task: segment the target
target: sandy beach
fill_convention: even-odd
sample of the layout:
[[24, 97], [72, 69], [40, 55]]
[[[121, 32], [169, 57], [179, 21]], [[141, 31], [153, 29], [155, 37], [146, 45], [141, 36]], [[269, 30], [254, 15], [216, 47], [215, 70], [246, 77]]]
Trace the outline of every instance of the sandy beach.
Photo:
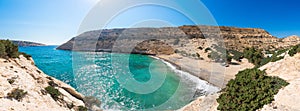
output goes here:
[[[220, 64], [221, 63], [210, 62], [210, 61], [194, 59], [189, 57], [185, 57], [181, 55], [177, 54], [172, 54], [174, 55], [158, 55], [157, 57], [162, 59], [175, 65], [179, 69], [189, 73], [195, 76], [212, 84], [220, 88], [226, 87], [225, 86], [229, 80], [234, 78], [237, 73], [242, 70], [249, 68], [253, 68], [254, 66], [245, 59], [241, 60], [243, 61], [237, 64], [239, 65], [230, 65], [229, 67], [225, 67]], [[232, 62], [236, 63], [238, 62], [234, 61]]]

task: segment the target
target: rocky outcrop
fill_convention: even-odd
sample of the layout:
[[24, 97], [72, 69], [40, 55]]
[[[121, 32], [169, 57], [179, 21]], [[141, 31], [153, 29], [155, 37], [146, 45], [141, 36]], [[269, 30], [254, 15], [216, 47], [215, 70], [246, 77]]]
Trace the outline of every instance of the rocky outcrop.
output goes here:
[[142, 42], [138, 44], [136, 44], [138, 45], [134, 48], [133, 53], [140, 53], [138, 54], [144, 53], [141, 51], [144, 51], [145, 54], [156, 55], [156, 54], [160, 55], [164, 54], [165, 55], [170, 55], [175, 53], [173, 48], [167, 44], [161, 41], [157, 40], [147, 40]]
[[300, 42], [300, 37], [295, 35], [294, 35], [292, 36], [291, 36], [281, 39], [282, 43], [283, 42], [282, 46], [285, 47], [287, 47], [295, 45], [300, 44], [299, 40]]
[[[241, 51], [247, 47], [253, 47], [266, 50], [274, 50], [278, 48], [285, 48], [300, 43], [300, 39], [296, 37], [284, 39], [280, 39], [271, 35], [266, 31], [262, 29], [252, 28], [244, 28], [228, 27], [220, 26], [222, 27], [212, 26], [183, 26], [179, 27], [174, 27], [152, 28], [134, 28], [112, 29], [108, 29], [92, 31], [86, 32], [78, 36], [71, 39], [71, 40], [60, 46], [56, 49], [67, 50], [92, 51], [107, 51], [124, 52], [128, 51], [114, 50], [114, 46], [115, 47], [131, 50], [130, 51], [134, 50], [139, 53], [139, 49], [143, 49], [141, 52], [143, 52], [144, 48], [135, 47], [137, 49], [133, 49], [136, 45], [143, 42], [148, 40], [155, 39], [159, 40], [170, 46], [175, 50], [188, 45], [198, 43], [192, 50], [204, 45], [202, 44], [208, 44], [208, 45], [224, 43], [226, 48]], [[153, 42], [152, 44], [157, 46], [157, 49], [161, 43]], [[152, 45], [150, 44], [144, 44], [147, 45]]]
[[[281, 78], [285, 80], [290, 84], [283, 88], [274, 96], [275, 100], [270, 104], [266, 105], [261, 109], [257, 110], [260, 111], [299, 111], [300, 107], [299, 105], [300, 99], [300, 92], [299, 94], [300, 86], [300, 53], [296, 54], [294, 57], [290, 57], [286, 52], [284, 55], [284, 59], [274, 62], [269, 63], [259, 68], [261, 70], [265, 70], [268, 76], [276, 76]], [[179, 110], [186, 111], [198, 111], [202, 110], [207, 111], [217, 111], [218, 104], [216, 100], [220, 94], [211, 94], [213, 95], [204, 96], [200, 97], [186, 106]]]
[[45, 44], [38, 43], [25, 41], [20, 41], [12, 40], [13, 43], [17, 45], [22, 47], [35, 46], [45, 46]]
[[279, 61], [270, 63], [260, 68], [262, 70], [266, 70], [266, 73], [270, 76], [277, 76], [289, 82], [289, 85], [279, 91], [277, 95], [274, 96], [274, 100], [271, 104], [267, 105], [265, 105], [263, 109], [260, 110], [263, 111], [271, 111], [269, 110], [276, 111], [299, 111], [300, 107], [299, 105], [300, 101], [300, 92], [299, 94], [300, 86], [300, 52], [293, 57], [291, 57], [287, 54], [286, 53], [285, 58]]
[[195, 100], [189, 104], [177, 111], [218, 111], [217, 108], [219, 104], [218, 103], [216, 99], [218, 98], [220, 94], [216, 93], [218, 94], [214, 94], [200, 97]]
[[[12, 59], [0, 59], [0, 110], [7, 111], [13, 111], [11, 110], [20, 111], [78, 111], [81, 106], [82, 109], [85, 105], [83, 101], [84, 96], [79, 93], [72, 87], [54, 78], [50, 77], [45, 74], [35, 66], [33, 60], [29, 58], [29, 60], [21, 55], [20, 58]], [[20, 89], [26, 92], [24, 97], [17, 100], [13, 99], [20, 96], [15, 96], [12, 98], [10, 96], [15, 89]], [[46, 88], [51, 86], [58, 90], [60, 94], [58, 99], [55, 99], [53, 95], [49, 94], [51, 93], [46, 90]], [[15, 95], [18, 95], [16, 92]], [[20, 94], [24, 93], [19, 93]]]

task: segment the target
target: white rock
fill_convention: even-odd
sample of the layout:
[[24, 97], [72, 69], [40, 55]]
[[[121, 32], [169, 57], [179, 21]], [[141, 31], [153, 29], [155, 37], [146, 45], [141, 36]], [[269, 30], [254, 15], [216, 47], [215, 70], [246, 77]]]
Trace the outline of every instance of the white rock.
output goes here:
[[[71, 110], [74, 111], [76, 106], [85, 106], [82, 100], [77, 98], [72, 95], [76, 94], [79, 95], [83, 98], [85, 97], [79, 94], [81, 93], [76, 92], [74, 88], [60, 81], [53, 78], [54, 82], [59, 85], [59, 90], [63, 96], [63, 101], [56, 101], [48, 94], [45, 95], [40, 91], [45, 89], [45, 87], [49, 86], [48, 83], [50, 80], [45, 77], [49, 77], [39, 70], [34, 64], [32, 59], [28, 60], [21, 55], [19, 59], [10, 59], [10, 62], [4, 62], [5, 60], [0, 58], [0, 111], [10, 111], [8, 110], [23, 111], [25, 110], [30, 111], [67, 111]], [[12, 100], [5, 98], [9, 92], [16, 88], [20, 88], [27, 92], [27, 95], [20, 102], [16, 100]], [[68, 104], [72, 103], [75, 107], [70, 110], [67, 106], [67, 102]], [[16, 81], [12, 84], [9, 83], [7, 79], [11, 79], [12, 77]], [[75, 94], [70, 94], [70, 91], [63, 90], [68, 89]], [[60, 87], [65, 87], [63, 88]]]

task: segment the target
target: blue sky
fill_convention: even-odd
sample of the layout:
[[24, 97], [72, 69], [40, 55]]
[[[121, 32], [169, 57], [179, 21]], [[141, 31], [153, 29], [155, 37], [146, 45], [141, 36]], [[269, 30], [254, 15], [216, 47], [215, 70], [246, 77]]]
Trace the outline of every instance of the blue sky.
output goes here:
[[[99, 0], [0, 0], [0, 38], [5, 39], [27, 40], [49, 44], [60, 44], [66, 42], [72, 37], [76, 35], [79, 27], [84, 18], [98, 1]], [[202, 1], [213, 15], [218, 25], [223, 26], [250, 27], [266, 29], [268, 31], [272, 34], [279, 37], [284, 37], [290, 35], [300, 35], [300, 13], [299, 0], [202, 0]], [[110, 27], [127, 27], [131, 24], [123, 20], [122, 17], [128, 20], [135, 20], [133, 16], [125, 15], [127, 14], [121, 15], [118, 23], [118, 18], [116, 18], [115, 22], [112, 22]], [[171, 14], [175, 16], [169, 19], [175, 25], [189, 24], [190, 22], [179, 14], [171, 11]], [[126, 13], [138, 13], [137, 16], [157, 16], [151, 13], [146, 13], [142, 11], [148, 10], [149, 11], [151, 7], [146, 7], [129, 11]], [[154, 10], [153, 13], [160, 13], [160, 18], [165, 18], [161, 15], [167, 15], [167, 12]], [[186, 2], [189, 0], [178, 0], [178, 3]], [[194, 16], [200, 12], [193, 11]], [[202, 24], [211, 24], [205, 22]]]
[[300, 36], [300, 0], [202, 0], [209, 9], [216, 19], [219, 25], [233, 26], [246, 27], [256, 27], [265, 29], [274, 35], [279, 37], [283, 37], [295, 34]]
[[25, 40], [40, 42], [48, 44], [60, 44], [69, 40], [73, 36], [75, 36], [79, 26], [81, 22], [90, 9], [94, 6], [97, 0], [0, 0], [0, 38], [10, 39]]

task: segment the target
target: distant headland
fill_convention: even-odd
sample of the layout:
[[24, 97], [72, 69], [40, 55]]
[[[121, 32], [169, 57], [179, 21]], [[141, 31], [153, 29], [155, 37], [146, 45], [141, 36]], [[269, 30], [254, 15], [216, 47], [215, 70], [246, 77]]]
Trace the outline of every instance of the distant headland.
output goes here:
[[11, 40], [13, 43], [21, 47], [25, 47], [34, 46], [46, 46], [46, 44], [39, 43], [27, 41], [13, 40]]

